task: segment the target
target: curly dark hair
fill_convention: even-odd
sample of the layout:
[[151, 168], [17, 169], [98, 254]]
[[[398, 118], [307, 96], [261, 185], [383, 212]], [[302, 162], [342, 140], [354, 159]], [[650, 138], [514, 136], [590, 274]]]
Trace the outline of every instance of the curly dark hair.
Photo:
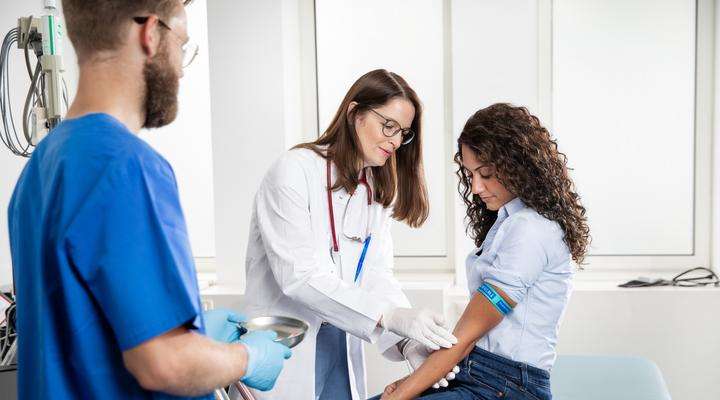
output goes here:
[[471, 177], [462, 165], [462, 144], [472, 149], [482, 162], [493, 165], [497, 172], [497, 178], [508, 190], [541, 215], [558, 223], [564, 232], [564, 238], [574, 261], [581, 266], [591, 240], [587, 223], [586, 210], [581, 204], [573, 182], [569, 176], [566, 156], [558, 151], [557, 143], [536, 117], [525, 108], [503, 103], [499, 103], [477, 111], [466, 123], [458, 140], [458, 151], [454, 158], [459, 167], [457, 173], [459, 179], [458, 190], [467, 207], [468, 233], [474, 240], [476, 246], [480, 246], [497, 217], [497, 211], [489, 210], [479, 196], [472, 194]]

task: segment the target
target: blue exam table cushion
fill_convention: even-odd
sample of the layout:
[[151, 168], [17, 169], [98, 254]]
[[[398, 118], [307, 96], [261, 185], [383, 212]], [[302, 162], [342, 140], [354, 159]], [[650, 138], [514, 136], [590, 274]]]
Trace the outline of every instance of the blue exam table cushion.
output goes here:
[[553, 400], [672, 400], [660, 371], [654, 363], [641, 357], [614, 356], [559, 356], [551, 373]]

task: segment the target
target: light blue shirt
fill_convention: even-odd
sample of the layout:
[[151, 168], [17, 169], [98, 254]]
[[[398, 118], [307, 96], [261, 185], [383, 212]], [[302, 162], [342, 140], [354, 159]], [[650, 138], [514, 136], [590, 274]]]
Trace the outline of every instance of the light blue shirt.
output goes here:
[[504, 291], [518, 305], [503, 320], [476, 343], [478, 347], [504, 357], [550, 371], [556, 358], [555, 348], [557, 341], [559, 325], [566, 308], [572, 289], [573, 268], [569, 250], [563, 239], [564, 233], [559, 224], [544, 217], [525, 205], [518, 197], [499, 209], [496, 221], [488, 233], [481, 247], [473, 251], [466, 260], [468, 286], [471, 297], [484, 281]]

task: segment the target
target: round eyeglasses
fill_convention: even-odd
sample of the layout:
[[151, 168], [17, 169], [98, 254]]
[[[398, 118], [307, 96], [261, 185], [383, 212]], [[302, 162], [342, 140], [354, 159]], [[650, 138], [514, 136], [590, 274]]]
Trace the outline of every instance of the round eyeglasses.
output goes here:
[[386, 117], [372, 108], [368, 109], [383, 120], [382, 125], [382, 131], [384, 136], [389, 137], [393, 137], [398, 134], [402, 135], [401, 136], [401, 145], [406, 145], [410, 143], [414, 138], [415, 132], [408, 128], [402, 128], [398, 122], [392, 119]]

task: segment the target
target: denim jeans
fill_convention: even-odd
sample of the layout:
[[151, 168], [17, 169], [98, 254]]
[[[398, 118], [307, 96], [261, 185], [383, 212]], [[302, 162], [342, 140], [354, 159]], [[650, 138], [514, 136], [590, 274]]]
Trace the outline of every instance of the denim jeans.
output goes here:
[[[505, 358], [476, 347], [459, 365], [460, 371], [447, 388], [430, 389], [421, 394], [419, 399], [430, 400], [481, 400], [500, 399], [523, 400], [551, 400], [552, 397], [548, 372], [528, 365]], [[370, 400], [380, 399], [379, 395]]]
[[346, 333], [343, 331], [329, 324], [323, 324], [320, 328], [317, 336], [316, 349], [315, 382], [316, 400], [351, 400], [350, 383], [349, 379], [346, 340]]

